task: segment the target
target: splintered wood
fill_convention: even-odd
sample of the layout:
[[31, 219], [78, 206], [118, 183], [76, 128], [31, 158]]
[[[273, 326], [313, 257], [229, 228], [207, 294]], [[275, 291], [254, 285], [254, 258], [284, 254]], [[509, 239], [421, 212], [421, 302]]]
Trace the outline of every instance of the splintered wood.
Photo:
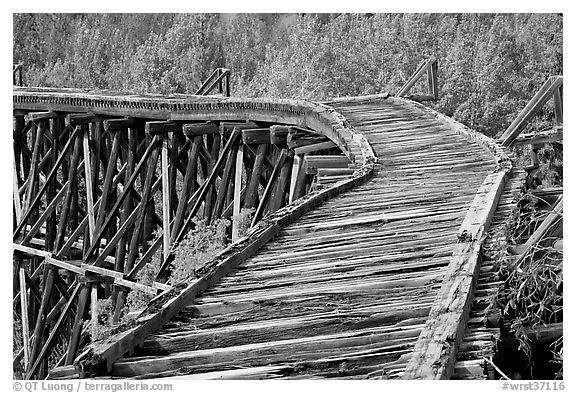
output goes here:
[[[369, 100], [335, 100], [332, 104], [359, 133], [366, 136], [379, 159], [374, 175], [369, 181], [331, 199], [282, 230], [279, 235], [193, 300], [182, 305], [179, 314], [157, 331], [146, 338], [134, 353], [112, 363], [108, 375], [127, 378], [158, 378], [162, 377], [232, 379], [289, 378], [356, 378], [393, 379], [402, 377], [444, 279], [458, 239], [459, 230], [475, 197], [490, 203], [495, 194], [490, 187], [477, 195], [478, 189], [496, 166], [494, 157], [478, 144], [467, 139], [447, 125], [419, 111], [381, 98]], [[283, 166], [278, 162], [271, 173], [286, 181], [281, 168], [300, 167], [299, 173], [313, 172], [327, 176], [339, 176], [353, 171], [343, 159], [335, 159], [320, 169], [313, 165], [326, 159], [319, 158], [297, 159]], [[312, 152], [316, 143], [325, 148], [333, 146], [321, 140], [302, 143], [287, 133], [287, 145], [296, 143], [297, 152]], [[264, 166], [265, 147], [258, 147], [254, 172]], [[492, 210], [469, 219], [473, 227], [492, 216]], [[248, 131], [245, 138], [259, 138], [257, 131]], [[469, 318], [449, 313], [440, 318]], [[253, 186], [248, 185], [247, 198], [252, 198]], [[290, 194], [299, 195], [297, 181]]]

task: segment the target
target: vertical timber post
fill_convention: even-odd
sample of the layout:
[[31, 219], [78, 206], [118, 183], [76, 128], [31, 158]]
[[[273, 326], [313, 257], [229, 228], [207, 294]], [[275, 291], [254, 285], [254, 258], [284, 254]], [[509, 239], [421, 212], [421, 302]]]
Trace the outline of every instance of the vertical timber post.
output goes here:
[[236, 241], [239, 237], [239, 226], [241, 203], [242, 176], [243, 166], [243, 155], [244, 147], [240, 139], [239, 145], [236, 156], [236, 162], [235, 175], [234, 186], [233, 209], [232, 232], [232, 242]]
[[168, 153], [168, 136], [166, 133], [163, 138], [161, 155], [162, 177], [162, 206], [163, 218], [162, 216], [163, 224], [163, 263], [168, 259], [170, 248], [170, 197], [169, 180]]

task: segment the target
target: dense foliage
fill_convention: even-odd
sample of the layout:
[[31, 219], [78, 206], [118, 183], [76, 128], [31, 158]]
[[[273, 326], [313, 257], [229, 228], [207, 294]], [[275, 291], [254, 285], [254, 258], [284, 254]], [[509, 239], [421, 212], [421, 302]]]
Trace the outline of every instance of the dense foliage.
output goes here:
[[14, 63], [23, 62], [25, 69], [25, 84], [33, 86], [75, 87], [163, 93], [193, 93], [213, 68], [220, 66], [232, 69], [232, 94], [238, 96], [258, 96], [320, 99], [330, 97], [397, 91], [422, 59], [432, 56], [439, 57], [439, 80], [441, 96], [436, 109], [490, 136], [501, 133], [549, 75], [562, 74], [563, 18], [557, 14], [236, 14], [14, 14]]

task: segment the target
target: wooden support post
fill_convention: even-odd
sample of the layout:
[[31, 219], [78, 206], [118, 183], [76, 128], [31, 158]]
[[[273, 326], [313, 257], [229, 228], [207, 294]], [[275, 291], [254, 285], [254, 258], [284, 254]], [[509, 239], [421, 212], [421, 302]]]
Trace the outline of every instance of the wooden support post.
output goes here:
[[280, 171], [279, 178], [270, 201], [269, 206], [269, 210], [271, 214], [275, 212], [285, 205], [285, 201], [287, 200], [286, 189], [289, 181], [294, 159], [294, 150], [288, 150], [286, 157]]
[[14, 127], [13, 131], [14, 151], [14, 155], [15, 165], [17, 170], [19, 183], [22, 179], [21, 174], [23, 174], [22, 159], [23, 159], [22, 154], [24, 134], [25, 124], [24, 116], [14, 114]]
[[94, 206], [93, 199], [94, 193], [92, 179], [91, 157], [89, 143], [89, 130], [87, 126], [82, 126], [83, 130], [83, 147], [84, 161], [85, 173], [86, 195], [88, 222], [90, 240], [85, 239], [85, 244], [94, 241], [94, 235], [96, 226], [94, 212]]
[[[208, 184], [208, 189], [204, 206], [204, 220], [209, 221], [212, 211], [216, 196], [216, 190], [214, 184]], [[210, 154], [211, 154], [212, 160], [216, 160], [219, 155], [221, 139], [221, 135], [217, 134], [213, 136]], [[212, 173], [214, 169], [215, 162], [211, 161], [208, 164], [208, 172]]]
[[430, 66], [427, 71], [428, 87], [430, 93], [434, 100], [438, 100], [437, 76], [438, 64], [437, 60], [436, 59]]
[[286, 158], [287, 153], [287, 149], [282, 149], [280, 156], [271, 174], [266, 188], [255, 213], [252, 220], [251, 227], [255, 226], [258, 221], [262, 218], [264, 211], [264, 207], [267, 205], [277, 178]]
[[[83, 322], [83, 316], [87, 299], [89, 294], [90, 288], [89, 283], [78, 283], [75, 292], [80, 286], [81, 288], [80, 293], [78, 297], [78, 305], [74, 323], [71, 335], [69, 340], [67, 354], [66, 358], [65, 365], [71, 365], [73, 362], [78, 348], [80, 336], [82, 328]], [[75, 296], [71, 296], [70, 302]]]
[[297, 174], [294, 190], [293, 200], [300, 198], [306, 194], [306, 186], [309, 176], [306, 172], [305, 167], [306, 164], [305, 155], [301, 155], [300, 158], [300, 165], [298, 171], [298, 176]]
[[239, 230], [238, 226], [240, 217], [241, 201], [242, 180], [243, 162], [243, 153], [244, 149], [241, 143], [237, 150], [236, 161], [236, 167], [234, 183], [233, 213], [232, 228], [232, 242], [236, 241], [239, 237]]
[[[68, 185], [65, 198], [59, 220], [55, 245], [56, 251], [60, 248], [64, 241], [66, 226], [68, 223], [68, 218], [72, 202], [74, 190], [73, 186], [76, 181], [76, 168], [79, 160], [81, 140], [75, 136], [75, 141], [74, 148], [68, 170]], [[74, 135], [78, 135], [75, 132]]]
[[45, 324], [45, 315], [48, 308], [49, 302], [52, 295], [52, 291], [54, 282], [54, 277], [55, 273], [53, 268], [52, 268], [47, 265], [43, 265], [47, 271], [45, 275], [46, 279], [44, 283], [44, 287], [40, 307], [38, 311], [34, 332], [35, 339], [32, 343], [30, 354], [30, 362], [28, 368], [32, 365], [31, 363], [36, 361], [36, 358], [41, 345]]
[[555, 122], [556, 126], [559, 126], [563, 124], [563, 85], [560, 85], [554, 92], [554, 104]]
[[[135, 132], [133, 128], [129, 128], [127, 133], [128, 149], [124, 160], [126, 163], [126, 171], [125, 178], [131, 178], [134, 169], [136, 150], [137, 150]], [[132, 234], [127, 227], [126, 234], [122, 236], [118, 244], [115, 261], [115, 271], [125, 271], [125, 263], [127, 239], [131, 237]], [[113, 319], [113, 323], [117, 323], [120, 319], [126, 298], [126, 291], [119, 291], [115, 299], [113, 299], [115, 305]], [[131, 195], [128, 195], [124, 202], [120, 220], [121, 219], [119, 233], [122, 229], [122, 226], [126, 225], [129, 216], [132, 211], [132, 199]]]
[[128, 257], [126, 263], [125, 270], [131, 270], [137, 257], [139, 241], [142, 228], [147, 211], [148, 203], [151, 195], [152, 183], [153, 178], [160, 150], [157, 148], [152, 151], [150, 159], [148, 163], [148, 168], [145, 174], [144, 184], [142, 194], [142, 198], [138, 207], [138, 216], [136, 220], [134, 230], [130, 241]]
[[18, 180], [18, 175], [17, 171], [16, 162], [17, 157], [14, 156], [13, 167], [13, 197], [14, 207], [16, 219], [16, 226], [20, 223], [22, 219], [22, 208], [19, 191]]
[[28, 299], [26, 283], [25, 276], [26, 278], [25, 267], [21, 262], [19, 268], [20, 289], [21, 311], [22, 334], [23, 338], [24, 360], [24, 370], [25, 372], [27, 367], [30, 363], [30, 347], [29, 328], [28, 305]]
[[98, 325], [98, 283], [96, 282], [92, 282], [91, 285], [91, 317], [92, 329], [96, 329]]
[[[66, 318], [78, 291], [80, 285], [77, 285], [72, 293], [59, 318], [49, 335], [38, 357], [33, 365], [27, 372], [26, 379], [31, 379], [31, 377], [36, 371], [42, 360], [47, 356], [49, 352], [55, 344], [57, 336], [63, 323]], [[81, 324], [82, 318], [80, 321], [74, 325], [74, 331], [78, 331], [78, 338], [82, 327]], [[71, 347], [69, 345], [66, 359], [68, 362]], [[75, 352], [77, 348], [77, 342], [74, 351]], [[66, 364], [73, 364], [71, 362]]]
[[302, 159], [300, 155], [295, 155], [294, 158], [293, 165], [291, 173], [290, 186], [289, 188], [288, 203], [292, 203], [294, 199], [295, 193], [296, 184]]
[[[64, 120], [61, 116], [56, 116], [51, 121], [52, 144], [51, 149], [51, 153], [45, 155], [49, 158], [48, 165], [53, 169], [58, 161], [60, 145], [60, 138]], [[46, 220], [46, 233], [45, 244], [47, 250], [54, 250], [54, 246], [57, 229], [57, 217], [55, 208]], [[57, 193], [57, 178], [50, 182], [47, 191], [47, 201], [51, 201], [54, 200]]]
[[169, 180], [168, 153], [169, 155], [168, 146], [168, 139], [166, 135], [163, 139], [161, 159], [162, 173], [162, 191], [163, 233], [163, 260], [167, 260], [171, 242], [170, 239], [170, 195]]
[[189, 202], [194, 203], [185, 221], [176, 238], [176, 241], [180, 241], [188, 229], [188, 226], [198, 211], [202, 202], [206, 196], [210, 186], [215, 180], [217, 174], [224, 160], [228, 153], [236, 143], [237, 140], [240, 135], [240, 131], [235, 128], [221, 154], [208, 177], [205, 181], [200, 189], [190, 198]]
[[245, 208], [251, 208], [255, 207], [258, 189], [258, 187], [263, 170], [263, 167], [268, 149], [269, 144], [260, 144], [257, 149], [255, 161], [252, 169], [252, 173], [250, 177], [250, 181], [247, 188], [245, 202]]
[[195, 183], [194, 181], [197, 175], [197, 167], [199, 146], [202, 142], [202, 136], [195, 136], [192, 146], [189, 152], [188, 161], [183, 183], [181, 194], [173, 224], [171, 238], [171, 243], [174, 242], [175, 238], [179, 231], [185, 214], [186, 213], [187, 203], [190, 193], [194, 191]]
[[232, 172], [234, 168], [235, 162], [235, 158], [237, 147], [235, 143], [228, 152], [225, 165], [223, 174], [220, 180], [220, 182], [216, 202], [211, 217], [210, 223], [213, 224], [220, 218], [225, 202], [226, 202], [227, 192], [230, 186], [230, 181]]
[[29, 209], [32, 213], [36, 206], [32, 204], [32, 197], [38, 193], [36, 191], [38, 179], [38, 158], [39, 158], [44, 127], [42, 125], [38, 125], [36, 129], [34, 145], [30, 167], [30, 172], [28, 178], [29, 179], [28, 186], [23, 205], [24, 206], [23, 210], [25, 211]]
[[[120, 149], [120, 145], [121, 133], [116, 131], [115, 131], [110, 155], [102, 188], [102, 195], [101, 202], [98, 209], [95, 228], [100, 228], [106, 216], [108, 202], [112, 189], [113, 180], [116, 170], [116, 165]], [[92, 243], [95, 240], [91, 239]], [[126, 176], [129, 177], [128, 173]]]
[[178, 171], [177, 169], [179, 161], [178, 159], [179, 153], [179, 147], [181, 144], [183, 138], [181, 135], [172, 133], [171, 136], [169, 173], [168, 180], [168, 188], [170, 192], [170, 217], [175, 217], [176, 209], [178, 205], [177, 186], [177, 175]]

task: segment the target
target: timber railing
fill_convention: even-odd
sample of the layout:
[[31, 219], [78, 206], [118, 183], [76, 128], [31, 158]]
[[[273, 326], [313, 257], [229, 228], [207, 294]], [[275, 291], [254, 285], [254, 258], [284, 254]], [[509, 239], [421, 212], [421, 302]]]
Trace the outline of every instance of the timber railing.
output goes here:
[[[106, 368], [176, 314], [182, 307], [277, 234], [280, 229], [323, 201], [368, 179], [376, 160], [366, 140], [349, 126], [343, 117], [327, 106], [306, 101], [242, 99], [190, 96], [144, 96], [37, 88], [15, 88], [13, 93], [14, 113], [14, 290], [13, 309], [20, 318], [23, 347], [14, 358], [14, 369], [23, 371], [26, 378], [44, 378], [51, 367], [94, 373]], [[185, 281], [167, 281], [178, 245], [197, 218], [211, 224], [220, 218], [233, 218], [244, 208], [255, 209], [247, 235], [241, 236], [233, 219], [232, 237], [236, 241]], [[105, 340], [93, 342], [78, 356], [88, 341], [88, 329], [82, 327], [88, 307], [93, 326], [98, 326], [99, 300], [110, 300], [115, 326]], [[156, 296], [136, 319], [128, 324], [118, 324], [129, 290]], [[153, 261], [160, 267], [151, 283], [138, 282], [136, 274]], [[56, 346], [65, 348], [56, 360], [51, 352]]]
[[204, 96], [208, 95], [217, 87], [219, 93], [226, 97], [230, 97], [230, 75], [231, 73], [229, 69], [221, 68], [216, 68], [212, 73], [202, 85], [195, 93], [195, 95], [200, 95]]
[[[515, 119], [499, 139], [503, 146], [508, 147], [512, 147], [529, 146], [531, 164], [525, 168], [528, 173], [527, 182], [528, 188], [535, 188], [535, 179], [537, 178], [540, 166], [538, 155], [538, 151], [543, 147], [545, 143], [558, 142], [563, 140], [563, 76], [552, 76], [546, 81], [526, 106]], [[530, 122], [535, 116], [541, 112], [545, 104], [553, 98], [554, 114], [553, 126], [545, 130], [522, 134]]]
[[[399, 90], [396, 95], [398, 97], [403, 97], [411, 99], [418, 102], [425, 101], [434, 101], [438, 100], [438, 58], [432, 57], [422, 61], [419, 65], [416, 70]], [[427, 77], [428, 94], [421, 95], [409, 94], [414, 85], [424, 76], [425, 73]]]

